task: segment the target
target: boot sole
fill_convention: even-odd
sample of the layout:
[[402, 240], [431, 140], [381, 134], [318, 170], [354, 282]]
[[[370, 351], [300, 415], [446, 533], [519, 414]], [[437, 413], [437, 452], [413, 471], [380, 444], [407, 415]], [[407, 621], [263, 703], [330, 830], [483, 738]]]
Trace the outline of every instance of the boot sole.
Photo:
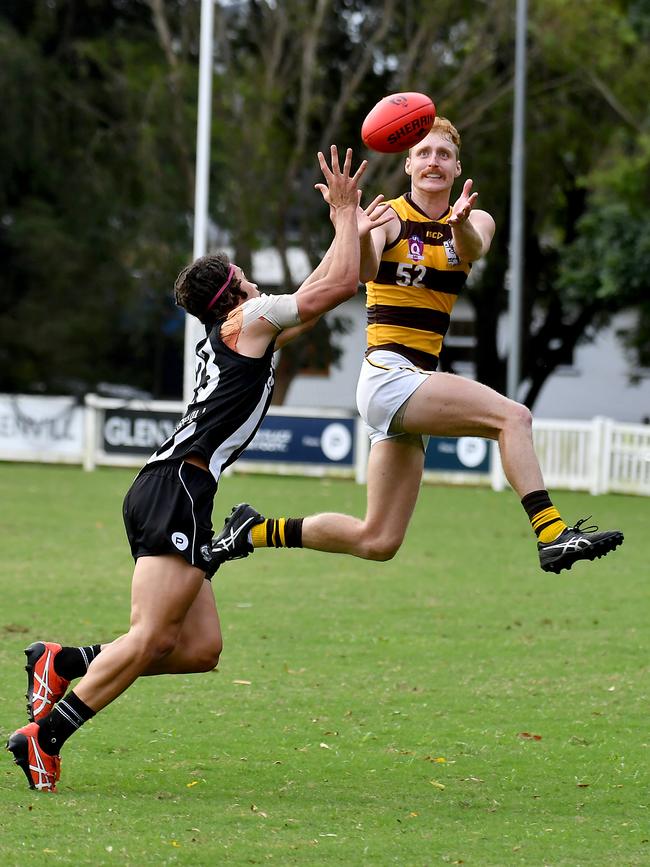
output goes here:
[[574, 563], [583, 560], [592, 560], [601, 558], [617, 548], [624, 542], [624, 536], [622, 533], [614, 533], [610, 537], [593, 544], [588, 548], [578, 552], [573, 552], [561, 555], [555, 560], [545, 564], [541, 564], [542, 571], [551, 572], [558, 574], [562, 571], [571, 569]]
[[22, 769], [27, 779], [30, 789], [36, 789], [29, 770], [29, 751], [27, 739], [25, 735], [20, 733], [14, 733], [8, 740], [6, 746], [6, 750], [12, 753], [15, 764]]

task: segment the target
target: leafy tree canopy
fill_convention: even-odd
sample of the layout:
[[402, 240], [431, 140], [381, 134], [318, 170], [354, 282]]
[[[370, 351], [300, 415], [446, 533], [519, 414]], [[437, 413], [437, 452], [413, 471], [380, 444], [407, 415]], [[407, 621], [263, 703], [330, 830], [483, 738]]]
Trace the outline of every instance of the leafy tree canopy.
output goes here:
[[[0, 133], [0, 250], [3, 261], [0, 332], [0, 390], [91, 388], [100, 380], [127, 382], [162, 396], [180, 395], [183, 320], [170, 301], [170, 286], [191, 251], [200, 1], [193, 0], [13, 0], [0, 12], [0, 74], [5, 122]], [[514, 4], [509, 0], [405, 0], [243, 1], [215, 4], [215, 51], [210, 208], [220, 244], [232, 244], [236, 260], [247, 268], [253, 251], [272, 244], [284, 264], [283, 289], [295, 289], [288, 265], [288, 248], [299, 245], [315, 264], [332, 237], [326, 212], [313, 186], [319, 175], [314, 153], [334, 142], [370, 159], [365, 195], [398, 195], [406, 188], [402, 158], [363, 153], [359, 125], [370, 106], [389, 91], [425, 90], [461, 130], [464, 177], [473, 176], [482, 206], [494, 214], [498, 228], [493, 247], [468, 295], [476, 313], [478, 378], [503, 390], [506, 359], [497, 341], [497, 320], [506, 308], [514, 51]], [[648, 364], [648, 160], [647, 47], [650, 13], [643, 0], [540, 0], [530, 8], [528, 38], [524, 398], [531, 406], [549, 374], [616, 312], [631, 307], [639, 312], [639, 324], [624, 337], [638, 362]], [[333, 336], [323, 327], [319, 355], [328, 358]], [[306, 348], [284, 362], [290, 377]]]

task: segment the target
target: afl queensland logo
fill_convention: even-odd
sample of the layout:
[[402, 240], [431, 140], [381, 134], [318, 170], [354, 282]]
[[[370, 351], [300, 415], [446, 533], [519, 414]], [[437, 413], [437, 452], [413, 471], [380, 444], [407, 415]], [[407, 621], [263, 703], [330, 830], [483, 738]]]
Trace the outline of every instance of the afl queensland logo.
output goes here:
[[183, 551], [187, 549], [189, 542], [188, 537], [184, 533], [180, 532], [173, 532], [171, 536], [171, 540], [174, 545], [179, 551]]
[[421, 238], [416, 235], [412, 235], [408, 240], [409, 255], [408, 258], [414, 262], [420, 262], [424, 257], [424, 244]]

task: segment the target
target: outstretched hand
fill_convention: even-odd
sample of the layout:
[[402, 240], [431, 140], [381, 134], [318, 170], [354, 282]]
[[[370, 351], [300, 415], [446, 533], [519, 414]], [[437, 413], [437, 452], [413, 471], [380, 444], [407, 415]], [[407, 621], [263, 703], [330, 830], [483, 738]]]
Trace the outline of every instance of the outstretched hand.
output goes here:
[[327, 184], [319, 183], [314, 186], [319, 190], [331, 209], [357, 206], [359, 200], [358, 181], [365, 171], [368, 164], [366, 160], [362, 162], [354, 175], [350, 175], [352, 160], [352, 150], [348, 148], [346, 153], [342, 171], [340, 167], [337, 145], [331, 145], [331, 169], [328, 165], [322, 152], [318, 152], [318, 160]]
[[454, 226], [459, 226], [466, 222], [478, 198], [478, 192], [471, 193], [473, 183], [472, 179], [467, 179], [460, 196], [454, 204], [452, 208], [452, 213], [447, 224]]
[[367, 160], [363, 161], [354, 176], [350, 177], [352, 154], [351, 148], [347, 150], [342, 173], [339, 166], [338, 150], [335, 145], [331, 145], [332, 169], [328, 166], [322, 153], [318, 153], [319, 163], [328, 184], [316, 183], [314, 188], [320, 191], [325, 202], [329, 205], [331, 222], [336, 226], [336, 209], [342, 207], [340, 196], [344, 186], [343, 196], [347, 205], [351, 204], [352, 199], [349, 194], [352, 189], [356, 189], [357, 218], [359, 237], [364, 237], [373, 229], [389, 222], [394, 217], [390, 205], [383, 202], [383, 195], [377, 195], [365, 209], [361, 207], [361, 201], [362, 191], [357, 188], [357, 181], [365, 171], [367, 166]]
[[357, 220], [359, 237], [361, 238], [370, 233], [372, 229], [386, 224], [392, 220], [394, 216], [391, 206], [383, 201], [383, 194], [378, 195], [364, 210], [360, 205], [361, 191], [359, 191], [359, 206], [357, 212]]

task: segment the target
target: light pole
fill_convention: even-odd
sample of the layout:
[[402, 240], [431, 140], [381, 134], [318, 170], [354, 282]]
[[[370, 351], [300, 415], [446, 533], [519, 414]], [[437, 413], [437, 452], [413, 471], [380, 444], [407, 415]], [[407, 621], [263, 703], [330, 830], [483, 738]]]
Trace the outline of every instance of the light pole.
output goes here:
[[[199, 66], [199, 80], [195, 188], [193, 243], [193, 259], [197, 258], [207, 253], [207, 237], [209, 188], [213, 60], [213, 34], [214, 0], [202, 0], [201, 7]], [[185, 403], [189, 403], [193, 392], [195, 369], [195, 345], [202, 336], [201, 325], [195, 317], [186, 314], [185, 323], [184, 354], [183, 397]]]
[[511, 398], [516, 399], [521, 378], [521, 346], [523, 283], [523, 269], [525, 162], [525, 120], [527, 0], [516, 0], [516, 32], [514, 98], [513, 133], [511, 157], [511, 193], [509, 259], [509, 325], [510, 345], [507, 368], [507, 395]]

